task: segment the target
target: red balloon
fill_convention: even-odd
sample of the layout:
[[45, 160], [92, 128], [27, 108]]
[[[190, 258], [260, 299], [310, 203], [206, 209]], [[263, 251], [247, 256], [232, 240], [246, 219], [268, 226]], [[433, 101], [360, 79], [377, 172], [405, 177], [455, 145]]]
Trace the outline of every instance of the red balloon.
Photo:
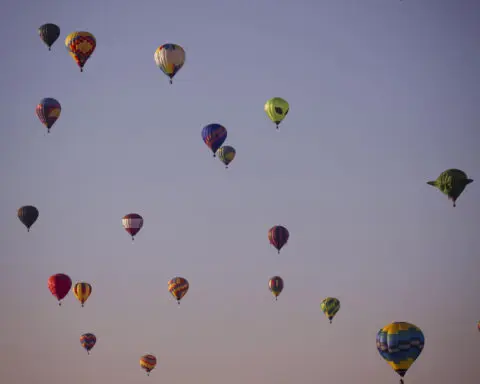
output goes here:
[[275, 226], [274, 226], [269, 230], [268, 234], [268, 238], [271, 245], [280, 253], [280, 251], [283, 247], [288, 241], [289, 237], [289, 231], [284, 226], [279, 225]]
[[131, 235], [133, 241], [135, 235], [138, 233], [143, 226], [143, 221], [144, 223], [142, 216], [136, 213], [132, 213], [125, 215], [122, 219], [122, 224], [127, 232]]
[[52, 295], [56, 297], [60, 305], [61, 305], [60, 301], [68, 294], [72, 286], [72, 282], [69, 276], [62, 274], [56, 274], [51, 276], [48, 280], [48, 287]]

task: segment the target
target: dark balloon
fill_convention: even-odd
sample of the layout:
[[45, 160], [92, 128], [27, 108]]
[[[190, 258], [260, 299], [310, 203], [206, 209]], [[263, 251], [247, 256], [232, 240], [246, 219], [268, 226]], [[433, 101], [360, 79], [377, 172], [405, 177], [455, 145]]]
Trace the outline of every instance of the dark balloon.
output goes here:
[[43, 42], [46, 44], [50, 52], [52, 46], [59, 37], [60, 35], [60, 27], [54, 24], [48, 23], [43, 25], [38, 29], [38, 33]]
[[17, 215], [20, 221], [26, 226], [27, 230], [28, 231], [29, 231], [31, 226], [35, 223], [39, 216], [39, 212], [37, 208], [33, 206], [24, 206], [20, 208], [19, 208], [17, 212]]
[[282, 278], [279, 276], [273, 276], [269, 281], [269, 288], [276, 300], [282, 291], [284, 287], [284, 283]]
[[216, 157], [216, 153], [218, 149], [222, 146], [227, 136], [227, 132], [226, 128], [219, 124], [209, 124], [203, 128], [201, 135], [204, 142], [211, 150], [213, 153], [213, 157]]
[[280, 251], [283, 247], [288, 241], [289, 237], [289, 232], [285, 227], [278, 225], [280, 226], [275, 226], [270, 229], [268, 233], [268, 237], [270, 244], [276, 248], [279, 254], [281, 252]]

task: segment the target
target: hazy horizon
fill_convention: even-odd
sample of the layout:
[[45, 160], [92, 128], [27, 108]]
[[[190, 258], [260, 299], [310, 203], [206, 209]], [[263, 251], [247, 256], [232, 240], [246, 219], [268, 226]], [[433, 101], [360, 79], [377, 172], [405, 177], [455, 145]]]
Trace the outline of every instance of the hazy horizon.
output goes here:
[[[219, 0], [161, 2], [20, 0], [3, 4], [0, 29], [5, 39], [0, 77], [2, 128], [0, 176], [4, 186], [0, 203], [0, 302], [2, 310], [0, 382], [20, 384], [87, 383], [182, 382], [245, 384], [334, 383], [397, 384], [400, 378], [380, 356], [374, 343], [377, 330], [393, 321], [408, 321], [420, 327], [425, 336], [425, 349], [406, 375], [405, 384], [478, 384], [480, 335], [476, 323], [480, 319], [479, 240], [480, 216], [479, 135], [480, 2], [472, 0], [363, 0], [223, 2]], [[92, 284], [93, 292], [83, 309], [70, 291], [60, 308], [47, 287], [47, 278], [57, 272]], [[227, 171], [200, 139], [203, 126], [218, 122], [228, 129], [227, 141], [238, 153]], [[473, 181], [459, 198], [456, 207], [441, 193], [425, 183], [449, 168], [463, 169]], [[183, 46], [187, 60], [171, 85], [152, 59], [156, 47], [168, 42]], [[80, 29], [93, 33], [98, 44], [82, 73], [64, 48], [65, 36]], [[43, 97], [55, 97], [63, 110], [48, 136], [34, 109]], [[290, 112], [277, 131], [263, 111], [264, 102], [275, 95], [290, 102]], [[280, 254], [268, 243], [267, 230], [278, 223], [287, 227], [291, 238]], [[167, 281], [175, 276], [185, 277], [191, 286], [179, 307], [167, 290]], [[135, 211], [146, 220], [134, 243], [122, 227], [121, 217]], [[62, 33], [49, 52], [36, 32], [47, 21], [59, 25]], [[41, 212], [29, 234], [18, 219], [16, 209], [31, 203]], [[327, 296], [338, 297], [342, 306], [331, 325], [320, 310], [320, 301]], [[157, 356], [158, 365], [148, 378], [140, 368], [138, 359], [148, 352]], [[286, 284], [276, 303], [268, 288], [268, 279], [279, 274]], [[93, 332], [98, 340], [89, 357], [79, 343], [80, 334]]]

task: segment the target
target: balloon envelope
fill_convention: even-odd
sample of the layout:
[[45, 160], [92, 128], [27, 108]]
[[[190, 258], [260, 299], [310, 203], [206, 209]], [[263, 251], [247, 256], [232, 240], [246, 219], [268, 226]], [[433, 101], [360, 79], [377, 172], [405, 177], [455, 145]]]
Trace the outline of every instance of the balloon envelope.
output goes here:
[[270, 120], [276, 124], [278, 130], [279, 125], [287, 115], [289, 111], [289, 105], [287, 101], [283, 99], [278, 97], [274, 97], [267, 101], [265, 105], [264, 104], [264, 109], [266, 113]]
[[376, 345], [379, 352], [396, 373], [403, 377], [411, 366], [419, 356], [424, 348], [425, 340], [423, 333], [417, 326], [406, 322], [394, 322], [379, 330], [376, 337]]
[[69, 276], [65, 274], [60, 273], [51, 276], [48, 280], [48, 287], [53, 296], [55, 296], [59, 302], [59, 305], [62, 299], [66, 297], [70, 290], [72, 285], [72, 282]]
[[38, 33], [41, 39], [49, 49], [50, 51], [51, 49], [52, 44], [53, 45], [60, 35], [60, 30], [59, 26], [56, 25], [51, 23], [48, 23], [43, 25], [38, 28]]
[[79, 67], [81, 72], [83, 72], [83, 68], [86, 63], [93, 53], [96, 47], [96, 41], [95, 37], [91, 33], [83, 31], [77, 31], [79, 32], [74, 32], [68, 35], [65, 40], [65, 45], [67, 50]]
[[136, 213], [132, 213], [125, 215], [122, 219], [122, 224], [125, 230], [131, 235], [133, 241], [135, 235], [140, 231], [143, 226], [144, 222], [143, 217], [140, 215]]
[[27, 229], [27, 231], [29, 231], [31, 227], [37, 220], [39, 216], [39, 212], [37, 208], [33, 206], [28, 205], [22, 207], [17, 210], [17, 216], [22, 223], [23, 224], [24, 224]]
[[327, 297], [321, 302], [320, 307], [323, 312], [328, 319], [332, 322], [333, 317], [336, 315], [340, 308], [340, 302], [337, 298]]
[[78, 301], [80, 301], [80, 302], [83, 308], [84, 304], [87, 300], [91, 294], [92, 290], [92, 286], [88, 283], [84, 282], [77, 282], [74, 286], [73, 288], [73, 292]]
[[449, 200], [452, 200], [454, 208], [456, 205], [456, 201], [462, 193], [468, 184], [472, 183], [473, 179], [469, 179], [464, 171], [457, 169], [450, 169], [441, 173], [436, 180], [426, 182], [428, 184], [437, 188], [444, 194], [447, 195]]
[[36, 108], [36, 113], [38, 117], [42, 124], [46, 127], [48, 132], [50, 132], [50, 129], [60, 116], [61, 112], [61, 105], [56, 99], [52, 98], [44, 98], [39, 103]]
[[233, 147], [227, 145], [220, 147], [217, 152], [217, 155], [220, 161], [225, 164], [226, 168], [228, 168], [228, 166], [235, 157], [236, 155], [236, 151]]
[[80, 342], [83, 348], [89, 353], [89, 351], [93, 348], [96, 343], [96, 337], [94, 334], [90, 333], [86, 333], [80, 336]]
[[287, 243], [289, 239], [289, 232], [284, 226], [278, 225], [271, 227], [268, 233], [268, 238], [271, 245], [280, 253], [280, 251]]
[[189, 288], [189, 284], [187, 280], [185, 278], [181, 277], [174, 277], [173, 279], [169, 280], [168, 285], [168, 290], [177, 301], [179, 303], [181, 299], [185, 296]]
[[227, 131], [226, 128], [219, 124], [213, 123], [215, 124], [210, 124], [204, 127], [201, 134], [203, 140], [206, 145], [210, 148], [213, 153], [213, 156], [216, 157], [216, 152], [222, 145], [226, 139], [227, 135]]
[[284, 287], [284, 283], [282, 278], [279, 276], [273, 276], [269, 281], [269, 288], [272, 293], [276, 299], [279, 296], [282, 291]]
[[170, 83], [172, 83], [172, 79], [176, 74], [183, 66], [185, 62], [185, 52], [183, 48], [177, 44], [167, 43], [157, 48], [154, 54], [154, 59], [157, 67], [161, 69], [164, 74], [170, 78]]
[[155, 356], [150, 354], [145, 354], [147, 355], [143, 355], [140, 359], [140, 364], [141, 368], [145, 370], [147, 373], [147, 375], [154, 369], [157, 363], [157, 360]]

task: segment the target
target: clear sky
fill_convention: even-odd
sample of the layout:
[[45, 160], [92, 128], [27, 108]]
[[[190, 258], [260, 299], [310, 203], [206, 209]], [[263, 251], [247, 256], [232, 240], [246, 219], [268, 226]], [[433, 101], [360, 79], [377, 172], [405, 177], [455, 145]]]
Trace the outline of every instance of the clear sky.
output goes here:
[[[1, 146], [0, 243], [0, 382], [20, 384], [84, 383], [182, 383], [239, 384], [398, 383], [399, 378], [376, 351], [375, 338], [378, 329], [393, 321], [408, 321], [422, 328], [426, 338], [425, 350], [406, 375], [406, 383], [479, 384], [480, 335], [475, 324], [480, 318], [479, 240], [480, 216], [480, 107], [480, 3], [475, 0], [431, 0], [225, 1], [5, 0], [2, 4], [0, 32], [3, 37], [0, 83]], [[61, 272], [93, 284], [93, 293], [83, 309], [70, 292], [60, 308], [46, 286], [49, 275]], [[467, 187], [454, 209], [445, 196], [425, 183], [447, 168], [462, 168], [475, 182]], [[237, 156], [227, 171], [200, 139], [203, 125], [221, 123], [228, 129], [227, 143], [237, 148]], [[171, 85], [153, 61], [154, 49], [169, 41], [186, 49], [186, 63]], [[81, 73], [63, 45], [67, 33], [86, 29], [97, 37], [97, 48]], [[35, 105], [44, 97], [55, 97], [62, 104], [62, 114], [48, 135], [35, 114]], [[276, 95], [288, 100], [292, 109], [277, 132], [262, 110], [266, 100]], [[279, 256], [267, 240], [267, 230], [277, 223], [290, 229], [291, 239]], [[190, 289], [179, 308], [167, 290], [167, 281], [178, 274], [190, 280]], [[121, 225], [121, 217], [130, 212], [142, 214], [146, 223], [133, 244]], [[38, 207], [41, 215], [29, 234], [16, 217], [16, 209], [29, 203]], [[49, 52], [36, 33], [39, 26], [48, 22], [59, 24], [62, 34]], [[342, 307], [331, 326], [318, 307], [325, 296], [339, 297]], [[138, 365], [139, 357], [147, 352], [157, 355], [158, 367], [148, 379]], [[277, 274], [284, 278], [285, 288], [276, 303], [267, 288], [268, 278]], [[98, 341], [90, 356], [80, 347], [79, 336], [86, 331], [96, 333]]]

